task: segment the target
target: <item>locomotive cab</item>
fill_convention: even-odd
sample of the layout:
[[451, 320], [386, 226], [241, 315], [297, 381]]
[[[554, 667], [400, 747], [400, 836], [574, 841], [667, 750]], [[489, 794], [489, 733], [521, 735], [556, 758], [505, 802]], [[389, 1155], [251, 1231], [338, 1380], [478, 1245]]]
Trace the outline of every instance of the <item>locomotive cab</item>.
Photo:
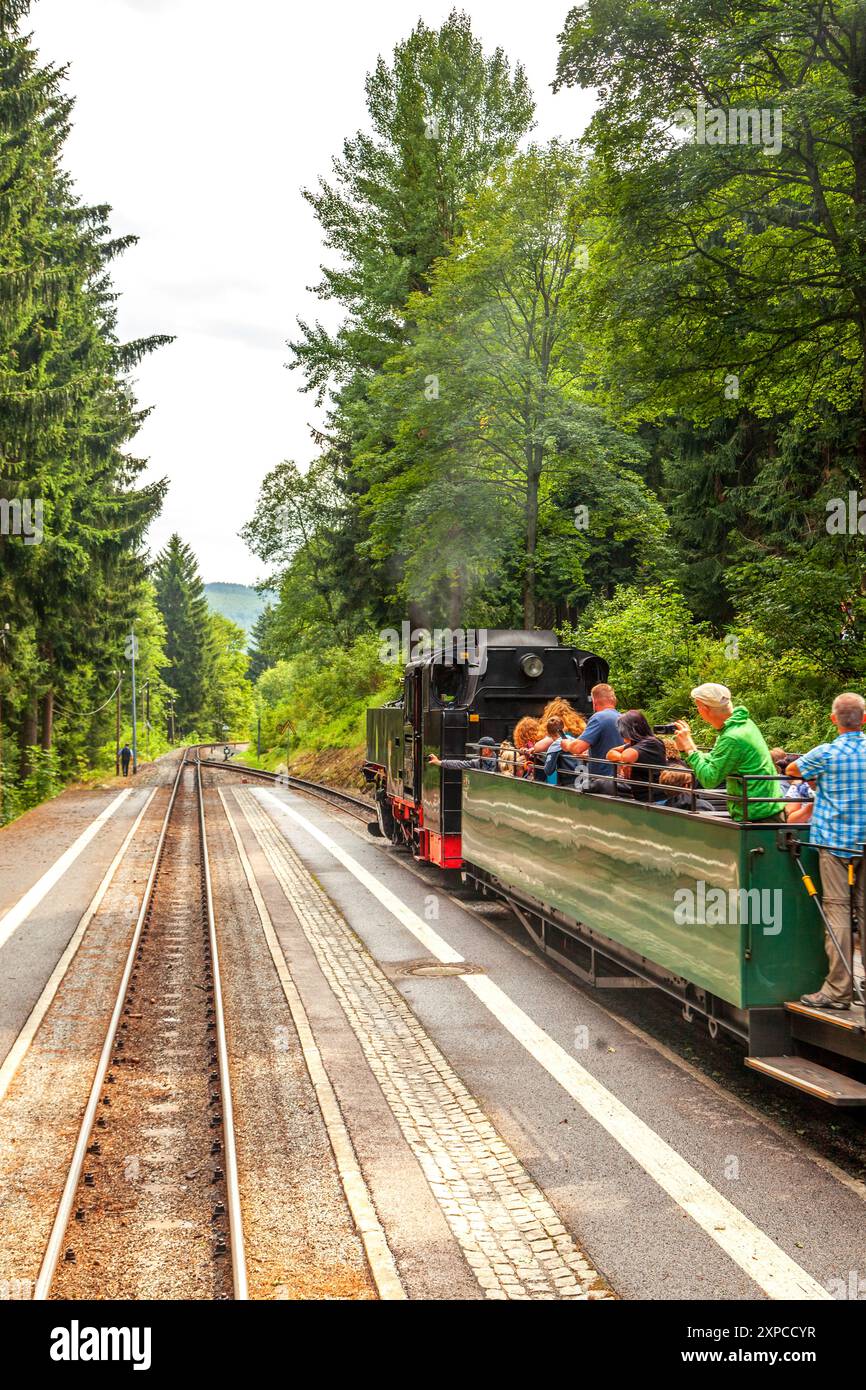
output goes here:
[[516, 722], [525, 715], [539, 716], [550, 699], [563, 696], [585, 715], [591, 711], [590, 689], [607, 678], [607, 662], [592, 653], [560, 645], [555, 633], [547, 631], [469, 630], [406, 665], [401, 699], [367, 713], [367, 755], [363, 773], [376, 787], [377, 815], [381, 832], [395, 843], [404, 843], [418, 857], [448, 869], [461, 867], [461, 771], [429, 764], [430, 753], [445, 759], [466, 757], [466, 747], [489, 735], [498, 743], [510, 738]]

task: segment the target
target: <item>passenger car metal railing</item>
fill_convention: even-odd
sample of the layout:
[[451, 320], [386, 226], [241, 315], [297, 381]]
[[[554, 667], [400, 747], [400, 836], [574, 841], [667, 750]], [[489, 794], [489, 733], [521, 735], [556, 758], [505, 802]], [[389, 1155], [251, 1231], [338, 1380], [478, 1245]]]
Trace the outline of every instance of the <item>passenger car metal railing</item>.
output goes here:
[[[726, 793], [700, 787], [693, 773], [686, 763], [672, 762], [665, 765], [637, 761], [623, 765], [606, 763], [606, 771], [588, 772], [589, 761], [602, 762], [606, 760], [588, 756], [580, 758], [565, 752], [565, 757], [575, 757], [578, 766], [574, 768], [558, 768], [558, 784], [580, 794], [591, 791], [590, 782], [609, 781], [614, 784], [614, 796], [625, 796], [632, 778], [619, 775], [621, 766], [648, 772], [648, 777], [633, 779], [638, 787], [647, 790], [647, 796], [633, 795], [632, 799], [638, 804], [646, 804], [663, 808], [668, 801], [686, 798], [690, 803], [688, 809], [696, 814], [698, 797], [723, 810], [728, 799]], [[526, 767], [537, 771], [543, 768], [547, 756], [546, 752], [533, 754], [526, 750], [508, 748], [508, 753], [514, 755], [513, 772], [504, 772], [499, 766], [500, 745], [483, 749], [478, 742], [466, 743], [466, 757], [481, 758], [482, 751], [489, 754], [478, 769], [487, 773], [529, 780], [526, 776]], [[659, 777], [666, 772], [684, 773], [689, 779], [689, 785], [662, 784]], [[605, 796], [611, 793], [595, 790], [591, 794]], [[578, 776], [582, 767], [584, 771], [585, 780]]]
[[[854, 959], [854, 928], [856, 922], [861, 932], [866, 931], [866, 866], [862, 872], [858, 909], [855, 913], [856, 871], [852, 865], [866, 855], [866, 839], [853, 852], [850, 846], [810, 846], [807, 840], [800, 839], [795, 828], [785, 828], [784, 806], [810, 804], [814, 796], [793, 796], [782, 793], [782, 783], [793, 785], [804, 778], [789, 778], [783, 774], [740, 774], [735, 778], [742, 783], [739, 795], [726, 790], [702, 788], [687, 764], [669, 763], [664, 766], [637, 761], [624, 766], [647, 771], [647, 780], [638, 782], [648, 795], [632, 797], [633, 803], [659, 809], [686, 809], [666, 806], [668, 799], [687, 797], [691, 814], [726, 814], [730, 803], [739, 801], [742, 813], [739, 823], [746, 826], [774, 824], [775, 817], [749, 815], [753, 807], [770, 804], [782, 808], [782, 819], [779, 825], [779, 848], [790, 853], [806, 890], [814, 902], [821, 921], [845, 968], [848, 978], [855, 984]], [[801, 850], [825, 848], [847, 863], [850, 892], [850, 950], [844, 949], [828, 919], [815, 883], [803, 864]], [[466, 744], [467, 755], [478, 758], [484, 750], [489, 756], [479, 769], [489, 774], [521, 779], [525, 774], [516, 770], [519, 762], [536, 769], [544, 765], [546, 753], [533, 754], [508, 747], [515, 757], [513, 772], [502, 772], [499, 767], [500, 745], [482, 750], [479, 743]], [[614, 786], [614, 797], [624, 794], [616, 791], [617, 780], [626, 785], [631, 778], [618, 779], [620, 764], [610, 763], [610, 773], [587, 775], [587, 781], [609, 780]], [[688, 787], [660, 782], [661, 775], [666, 772], [683, 772], [691, 779]], [[749, 786], [756, 784], [778, 783], [780, 789], [773, 795], [750, 795]], [[557, 769], [563, 786], [567, 787], [578, 769]], [[696, 804], [699, 797], [714, 804], [713, 812], [698, 812]], [[591, 791], [588, 785], [573, 787], [579, 793]], [[597, 791], [591, 794], [607, 799], [610, 794]]]

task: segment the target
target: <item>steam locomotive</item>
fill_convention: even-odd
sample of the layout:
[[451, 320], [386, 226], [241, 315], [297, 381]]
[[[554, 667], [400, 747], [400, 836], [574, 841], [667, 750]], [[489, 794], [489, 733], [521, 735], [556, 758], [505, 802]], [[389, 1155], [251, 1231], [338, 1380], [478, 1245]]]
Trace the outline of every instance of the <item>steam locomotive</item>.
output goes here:
[[553, 697], [566, 697], [578, 712], [590, 713], [589, 691], [608, 676], [608, 664], [590, 652], [561, 645], [552, 631], [472, 629], [441, 634], [435, 646], [405, 665], [403, 692], [398, 700], [367, 712], [367, 747], [364, 776], [375, 785], [377, 817], [381, 834], [393, 842], [406, 845], [417, 858], [445, 868], [461, 868], [461, 771], [431, 765], [427, 759], [432, 752], [444, 759], [465, 757], [467, 744], [489, 735], [498, 743], [510, 738], [517, 721], [524, 715], [538, 716]]

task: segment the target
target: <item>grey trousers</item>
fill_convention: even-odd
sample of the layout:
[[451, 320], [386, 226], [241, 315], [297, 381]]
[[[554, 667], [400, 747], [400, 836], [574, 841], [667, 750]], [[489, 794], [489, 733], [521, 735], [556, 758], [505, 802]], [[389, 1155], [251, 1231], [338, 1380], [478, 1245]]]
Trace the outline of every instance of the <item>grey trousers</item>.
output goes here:
[[[828, 975], [822, 988], [824, 993], [839, 1002], [852, 1002], [852, 978], [844, 961], [853, 969], [853, 955], [851, 921], [851, 890], [848, 880], [848, 860], [836, 856], [826, 849], [820, 848], [819, 859], [822, 887], [822, 903], [824, 911], [844, 954], [843, 960], [825, 929], [825, 944], [829, 965]], [[863, 952], [864, 924], [863, 899], [864, 881], [864, 860], [852, 857], [855, 868], [853, 894], [860, 925], [861, 956]]]

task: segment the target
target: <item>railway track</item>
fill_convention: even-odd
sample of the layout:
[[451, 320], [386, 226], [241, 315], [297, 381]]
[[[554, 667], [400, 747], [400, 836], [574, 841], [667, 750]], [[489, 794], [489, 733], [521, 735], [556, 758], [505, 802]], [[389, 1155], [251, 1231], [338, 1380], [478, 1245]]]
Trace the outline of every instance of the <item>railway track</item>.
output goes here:
[[366, 822], [375, 821], [375, 806], [365, 799], [344, 791], [283, 773], [273, 773], [231, 761], [222, 761], [210, 759], [201, 759], [201, 766], [217, 770], [233, 770], [263, 780], [271, 785], [284, 786], [307, 794], [332, 804]]
[[113, 1010], [34, 1293], [34, 1299], [146, 1298], [244, 1299], [248, 1297], [230, 1080], [199, 757], [186, 753], [175, 778]]

